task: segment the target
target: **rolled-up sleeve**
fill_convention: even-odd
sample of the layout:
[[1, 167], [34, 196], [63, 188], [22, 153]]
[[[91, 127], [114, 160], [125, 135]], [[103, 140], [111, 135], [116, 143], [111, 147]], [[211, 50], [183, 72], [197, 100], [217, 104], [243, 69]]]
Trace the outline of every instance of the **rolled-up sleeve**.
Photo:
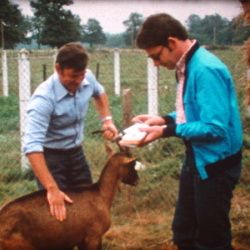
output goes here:
[[51, 114], [53, 111], [53, 104], [50, 100], [45, 98], [44, 96], [38, 95], [34, 95], [30, 100], [27, 112], [27, 116], [26, 131], [24, 137], [24, 146], [23, 150], [25, 154], [35, 152], [43, 152], [43, 145], [49, 125]]
[[93, 85], [93, 95], [91, 96], [95, 97], [98, 97], [102, 95], [105, 91], [104, 87], [98, 82], [93, 73], [89, 70], [87, 70], [86, 78], [91, 84], [92, 87]]

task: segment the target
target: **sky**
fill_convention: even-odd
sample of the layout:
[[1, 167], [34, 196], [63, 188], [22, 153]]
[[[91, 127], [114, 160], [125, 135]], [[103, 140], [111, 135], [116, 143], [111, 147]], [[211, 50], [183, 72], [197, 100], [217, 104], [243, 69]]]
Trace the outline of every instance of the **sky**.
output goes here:
[[[184, 25], [190, 14], [196, 14], [203, 18], [207, 15], [211, 15], [218, 14], [230, 20], [233, 18], [238, 16], [242, 11], [240, 3], [238, 0], [164, 0], [99, 0], [74, 0], [74, 4], [64, 8], [71, 10], [72, 13], [80, 16], [82, 24], [86, 24], [89, 18], [93, 18], [99, 21], [105, 33], [115, 34], [124, 32], [127, 28], [123, 25], [123, 21], [129, 19], [130, 14], [134, 12], [141, 14], [145, 18], [152, 14], [164, 12], [169, 14], [176, 18]], [[29, 0], [10, 0], [19, 5], [22, 14], [33, 16], [33, 13], [29, 5]]]

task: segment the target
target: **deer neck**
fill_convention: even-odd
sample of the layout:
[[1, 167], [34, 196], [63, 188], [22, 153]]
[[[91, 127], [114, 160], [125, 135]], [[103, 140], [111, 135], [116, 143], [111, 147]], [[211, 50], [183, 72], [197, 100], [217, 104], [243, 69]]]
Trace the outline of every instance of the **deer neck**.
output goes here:
[[105, 203], [109, 210], [110, 210], [115, 194], [117, 188], [121, 181], [119, 178], [118, 171], [119, 173], [119, 165], [118, 167], [116, 162], [116, 164], [111, 160], [109, 161], [108, 161], [103, 170], [99, 180], [99, 187], [100, 193]]

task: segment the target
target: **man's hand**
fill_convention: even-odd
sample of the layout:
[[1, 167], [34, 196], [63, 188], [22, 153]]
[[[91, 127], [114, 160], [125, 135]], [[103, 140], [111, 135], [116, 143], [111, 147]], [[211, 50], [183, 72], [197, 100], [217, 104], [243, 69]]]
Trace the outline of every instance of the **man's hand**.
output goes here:
[[63, 221], [66, 217], [66, 212], [65, 201], [69, 203], [73, 202], [67, 195], [60, 191], [53, 177], [49, 171], [47, 166], [45, 160], [43, 152], [37, 152], [33, 153], [27, 154], [33, 170], [36, 176], [41, 183], [45, 188], [47, 191], [47, 200], [49, 204], [50, 208], [50, 212], [52, 216], [55, 216], [57, 220]]
[[163, 131], [166, 126], [166, 125], [162, 126], [151, 126], [139, 128], [139, 130], [147, 133], [143, 140], [141, 142], [138, 146], [138, 147], [142, 147], [150, 143], [151, 142], [156, 140], [162, 137], [163, 135]]
[[162, 117], [153, 115], [149, 115], [145, 114], [144, 115], [140, 115], [136, 116], [132, 119], [133, 124], [134, 123], [139, 120], [146, 124], [150, 126], [159, 125], [165, 125], [165, 121]]
[[118, 135], [118, 131], [116, 127], [113, 123], [112, 120], [108, 120], [102, 123], [102, 127], [105, 132], [104, 131], [103, 137], [109, 140], [111, 140], [116, 136]]
[[149, 126], [147, 126], [139, 128], [140, 131], [148, 133], [147, 134], [145, 137], [138, 146], [138, 147], [142, 147], [150, 143], [151, 142], [160, 138], [163, 136], [163, 131], [165, 127], [166, 129], [165, 121], [162, 117], [153, 115], [143, 114], [144, 115], [139, 115], [134, 117], [132, 120], [133, 123], [140, 121]]
[[47, 199], [50, 206], [50, 211], [51, 215], [56, 217], [57, 220], [62, 221], [66, 219], [66, 212], [65, 201], [69, 203], [73, 203], [73, 201], [64, 193], [57, 188], [52, 188], [54, 189], [47, 190]]

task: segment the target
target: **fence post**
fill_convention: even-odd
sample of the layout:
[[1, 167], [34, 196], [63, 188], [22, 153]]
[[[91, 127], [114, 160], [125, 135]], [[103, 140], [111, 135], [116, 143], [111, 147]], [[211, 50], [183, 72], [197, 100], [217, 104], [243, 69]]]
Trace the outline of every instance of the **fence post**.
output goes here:
[[43, 64], [43, 80], [44, 82], [47, 78], [46, 64]]
[[123, 122], [123, 130], [131, 125], [131, 120], [133, 116], [132, 112], [133, 110], [132, 92], [131, 89], [124, 89], [122, 92], [122, 98]]
[[155, 67], [151, 58], [148, 58], [147, 62], [148, 76], [148, 114], [154, 115], [158, 115], [158, 67]]
[[7, 59], [7, 55], [6, 51], [3, 50], [2, 53], [2, 69], [3, 79], [2, 77], [3, 81], [3, 96], [9, 97], [7, 96], [9, 96], [8, 85], [8, 74]]
[[101, 64], [97, 63], [96, 68], [96, 79], [98, 80], [99, 79], [99, 75], [100, 65]]
[[120, 95], [120, 55], [118, 50], [115, 50], [114, 55], [114, 80], [115, 84], [114, 91], [115, 95], [121, 96]]
[[23, 153], [24, 137], [25, 130], [27, 118], [27, 107], [30, 96], [30, 70], [29, 53], [27, 50], [23, 49], [19, 51], [19, 60], [18, 64], [19, 68], [19, 77], [18, 75], [19, 83], [19, 103], [20, 123], [20, 128], [21, 148], [21, 168], [24, 169], [28, 167], [28, 164], [27, 159]]
[[247, 96], [248, 94], [247, 99], [247, 105], [246, 103], [247, 107], [247, 115], [250, 116], [250, 95], [249, 97], [250, 89], [250, 67], [248, 67], [247, 72], [247, 84], [246, 82], [247, 86]]

